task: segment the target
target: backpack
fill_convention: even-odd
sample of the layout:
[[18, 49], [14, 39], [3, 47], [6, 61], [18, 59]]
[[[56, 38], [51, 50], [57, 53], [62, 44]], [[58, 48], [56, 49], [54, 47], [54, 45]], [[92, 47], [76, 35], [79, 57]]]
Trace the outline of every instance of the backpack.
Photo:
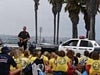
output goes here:
[[23, 75], [32, 75], [32, 64], [28, 64], [22, 71]]
[[24, 75], [34, 75], [32, 74], [39, 75], [45, 75], [44, 70], [44, 64], [43, 59], [37, 59], [39, 58], [35, 59], [35, 61], [34, 62], [27, 65], [22, 71]]
[[44, 70], [45, 72], [44, 68], [45, 70], [43, 59], [39, 59], [37, 58], [34, 62], [33, 64], [32, 62], [32, 74], [37, 75], [45, 75]]

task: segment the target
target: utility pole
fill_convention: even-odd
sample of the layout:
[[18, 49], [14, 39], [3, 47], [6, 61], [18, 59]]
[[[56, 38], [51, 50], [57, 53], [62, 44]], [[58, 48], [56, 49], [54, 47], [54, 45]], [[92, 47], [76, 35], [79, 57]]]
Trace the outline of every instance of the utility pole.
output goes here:
[[40, 27], [40, 42], [41, 44], [41, 40], [42, 36], [41, 38], [42, 31], [42, 27]]

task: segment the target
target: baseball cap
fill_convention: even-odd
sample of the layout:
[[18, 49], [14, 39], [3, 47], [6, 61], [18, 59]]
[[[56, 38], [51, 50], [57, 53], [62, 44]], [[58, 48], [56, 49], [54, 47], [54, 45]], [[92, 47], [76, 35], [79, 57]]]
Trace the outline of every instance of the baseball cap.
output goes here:
[[1, 50], [2, 53], [9, 53], [10, 51], [10, 49], [6, 46], [4, 47], [2, 47]]

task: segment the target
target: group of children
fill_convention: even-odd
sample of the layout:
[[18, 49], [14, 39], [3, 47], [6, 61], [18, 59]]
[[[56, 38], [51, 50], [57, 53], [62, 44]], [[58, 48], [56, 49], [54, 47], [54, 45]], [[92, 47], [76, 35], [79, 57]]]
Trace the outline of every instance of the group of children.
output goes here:
[[[10, 54], [13, 58], [17, 64], [17, 67], [21, 70], [20, 75], [85, 75], [83, 74], [92, 75], [100, 75], [100, 57], [98, 52], [94, 51], [90, 53], [87, 51], [84, 52], [84, 55], [81, 55], [80, 53], [76, 53], [75, 55], [74, 51], [70, 50], [67, 50], [67, 53], [63, 52], [65, 51], [57, 51], [49, 53], [50, 52], [44, 51], [46, 52], [41, 52], [41, 50], [32, 50], [34, 51], [30, 53], [29, 50], [25, 50], [25, 52], [23, 48], [19, 48], [18, 50], [12, 50], [11, 49]], [[16, 70], [17, 69], [11, 66], [10, 69], [12, 71]]]

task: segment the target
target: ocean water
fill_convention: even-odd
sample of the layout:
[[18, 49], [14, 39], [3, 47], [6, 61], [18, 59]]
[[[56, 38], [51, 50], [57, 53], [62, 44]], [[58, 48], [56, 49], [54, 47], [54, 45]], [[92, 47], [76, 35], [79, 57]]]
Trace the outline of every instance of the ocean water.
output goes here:
[[[0, 39], [4, 42], [3, 43], [15, 44], [19, 43], [17, 42], [19, 41], [17, 36], [7, 35], [0, 35]], [[41, 37], [41, 41], [39, 37], [38, 39], [38, 43], [51, 43], [52, 45], [53, 41], [53, 37]], [[60, 38], [59, 37], [59, 42], [63, 42], [69, 39], [70, 38], [64, 37]], [[30, 42], [35, 42], [35, 37], [31, 37], [29, 41]]]

